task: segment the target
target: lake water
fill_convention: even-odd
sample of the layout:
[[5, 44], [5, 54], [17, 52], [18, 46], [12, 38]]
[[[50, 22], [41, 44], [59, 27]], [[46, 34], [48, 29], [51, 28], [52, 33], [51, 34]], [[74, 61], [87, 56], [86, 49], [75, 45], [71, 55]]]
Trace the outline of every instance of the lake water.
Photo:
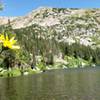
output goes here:
[[47, 72], [45, 72], [41, 74], [31, 75], [27, 76], [23, 76], [15, 78], [0, 78], [0, 100], [100, 100], [100, 68], [98, 67], [99, 68], [94, 68], [78, 69], [60, 70], [55, 70]]

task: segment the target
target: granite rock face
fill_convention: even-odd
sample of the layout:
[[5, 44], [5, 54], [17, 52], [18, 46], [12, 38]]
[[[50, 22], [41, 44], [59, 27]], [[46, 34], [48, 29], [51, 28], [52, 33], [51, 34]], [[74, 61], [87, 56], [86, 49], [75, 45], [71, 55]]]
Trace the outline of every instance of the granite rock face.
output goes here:
[[[43, 30], [47, 30], [51, 32], [49, 32], [45, 35], [49, 35], [49, 39], [55, 38], [58, 42], [68, 42], [70, 44], [76, 42], [76, 41], [79, 42], [84, 45], [88, 46], [93, 46], [97, 43], [98, 47], [99, 47], [99, 43], [100, 27], [100, 9], [75, 9], [59, 8], [41, 7], [37, 9], [36, 9], [24, 16], [14, 17], [0, 17], [0, 25], [5, 25], [9, 23], [9, 22], [13, 29], [18, 29], [25, 28], [29, 27], [33, 25], [38, 25], [36, 26], [42, 27]], [[51, 34], [53, 30], [57, 34]], [[42, 36], [43, 38], [45, 37], [43, 36]]]

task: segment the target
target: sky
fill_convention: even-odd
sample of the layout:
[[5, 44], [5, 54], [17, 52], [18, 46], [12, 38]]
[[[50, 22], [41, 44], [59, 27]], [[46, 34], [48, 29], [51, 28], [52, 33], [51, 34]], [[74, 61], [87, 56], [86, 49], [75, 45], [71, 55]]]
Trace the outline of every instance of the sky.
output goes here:
[[4, 7], [3, 11], [0, 11], [0, 16], [23, 16], [30, 12], [34, 9], [37, 9], [39, 7], [50, 7], [65, 8], [100, 8], [100, 0], [0, 0], [4, 5]]

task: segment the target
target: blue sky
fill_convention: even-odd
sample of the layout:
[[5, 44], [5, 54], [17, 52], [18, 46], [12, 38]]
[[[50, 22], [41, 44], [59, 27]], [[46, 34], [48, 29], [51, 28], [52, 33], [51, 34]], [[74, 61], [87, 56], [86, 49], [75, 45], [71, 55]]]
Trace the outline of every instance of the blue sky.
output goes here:
[[4, 2], [5, 7], [3, 11], [0, 11], [0, 16], [21, 16], [27, 14], [27, 13], [32, 11], [32, 10], [42, 6], [43, 8], [43, 6], [46, 7], [44, 6], [48, 7], [52, 7], [67, 8], [100, 8], [100, 0], [2, 0], [3, 4]]

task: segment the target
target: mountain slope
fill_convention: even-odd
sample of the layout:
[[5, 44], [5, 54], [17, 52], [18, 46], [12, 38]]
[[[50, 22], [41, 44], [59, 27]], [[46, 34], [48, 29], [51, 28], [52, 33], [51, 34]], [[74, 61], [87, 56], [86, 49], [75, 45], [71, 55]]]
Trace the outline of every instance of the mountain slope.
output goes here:
[[[53, 35], [56, 40], [56, 41], [61, 42], [69, 42], [69, 44], [72, 43], [76, 42], [76, 41], [87, 46], [89, 45], [91, 46], [95, 46], [93, 45], [97, 44], [99, 48], [100, 45], [99, 44], [100, 26], [100, 9], [74, 9], [56, 8], [45, 8], [41, 7], [37, 9], [24, 16], [16, 17], [0, 17], [0, 24], [2, 25], [6, 25], [4, 24], [10, 23], [13, 29], [19, 29], [24, 28], [31, 27], [36, 25], [38, 27], [36, 28], [41, 27], [40, 30], [40, 32], [43, 28], [45, 30], [42, 33], [43, 34], [45, 34], [45, 31], [47, 36], [50, 35], [50, 38], [53, 38]], [[55, 33], [55, 34], [53, 33], [54, 31]], [[39, 35], [39, 30], [38, 33]]]
[[[35, 58], [39, 55], [41, 55], [45, 61], [47, 63], [51, 63], [55, 57], [64, 59], [65, 55], [75, 57], [75, 59], [81, 58], [89, 61], [90, 62], [97, 63], [99, 62], [100, 64], [100, 49], [99, 51], [100, 45], [100, 9], [75, 9], [55, 8], [45, 8], [41, 7], [43, 8], [39, 8], [24, 16], [16, 17], [12, 18], [3, 18], [2, 21], [4, 20], [5, 23], [2, 22], [1, 26], [2, 25], [7, 25], [7, 19], [9, 19], [8, 24], [10, 24], [12, 27], [17, 36], [18, 39], [22, 47], [22, 49], [24, 52], [25, 50], [24, 55], [27, 59], [30, 57], [26, 57], [28, 55], [32, 57], [34, 63], [37, 59]], [[50, 61], [51, 58], [51, 62]]]
[[41, 7], [37, 9], [32, 11], [32, 12], [24, 16], [16, 17], [0, 17], [0, 24], [7, 24], [8, 20], [9, 19], [11, 23], [12, 27], [16, 29], [16, 28], [20, 28], [29, 26], [33, 24], [37, 24], [41, 26], [52, 26], [57, 24], [61, 24], [62, 19], [64, 21], [67, 17], [74, 16], [74, 15], [81, 16], [85, 15], [85, 14], [90, 12], [90, 13], [99, 19], [100, 11], [97, 9], [72, 9], [56, 8], [45, 8]]

